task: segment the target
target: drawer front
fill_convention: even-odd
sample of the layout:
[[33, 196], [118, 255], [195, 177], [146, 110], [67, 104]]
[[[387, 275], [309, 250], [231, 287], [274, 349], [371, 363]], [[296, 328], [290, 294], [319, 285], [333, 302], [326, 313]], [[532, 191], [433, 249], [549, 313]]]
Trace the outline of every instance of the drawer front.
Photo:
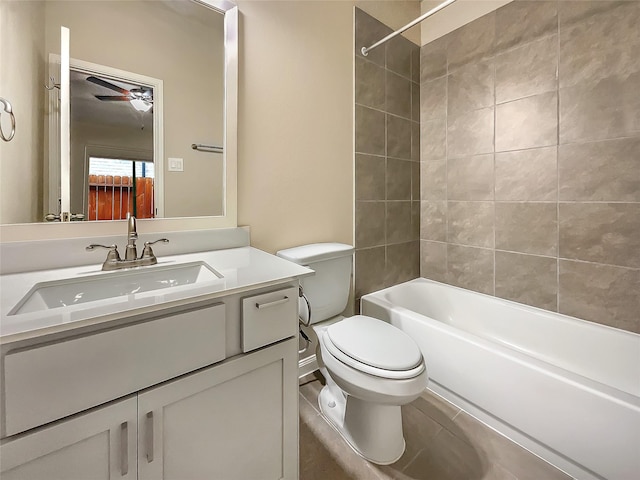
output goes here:
[[277, 291], [245, 298], [242, 301], [242, 349], [244, 353], [298, 334], [298, 290], [295, 286]]
[[104, 332], [76, 338], [58, 343], [10, 353], [6, 355], [4, 363], [5, 383], [5, 435], [12, 435], [137, 391], [221, 360], [225, 359], [225, 305], [218, 304]]

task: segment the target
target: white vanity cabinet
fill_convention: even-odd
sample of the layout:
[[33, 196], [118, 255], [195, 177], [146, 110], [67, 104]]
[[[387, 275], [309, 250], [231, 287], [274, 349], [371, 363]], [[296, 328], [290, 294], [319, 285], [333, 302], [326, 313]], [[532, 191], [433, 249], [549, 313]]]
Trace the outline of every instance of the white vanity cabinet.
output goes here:
[[273, 346], [235, 359], [140, 394], [138, 398], [138, 429], [140, 441], [138, 448], [138, 470], [140, 480], [164, 479], [183, 480], [191, 479], [260, 480], [297, 479], [297, 339], [290, 339]]
[[[75, 337], [17, 348], [3, 353], [3, 438], [0, 447], [0, 479], [5, 480], [90, 480], [95, 479], [256, 480], [297, 479], [298, 473], [297, 322], [297, 281], [235, 294], [172, 309], [171, 313]], [[263, 321], [268, 327], [254, 331]], [[248, 338], [256, 346], [247, 350]]]
[[137, 443], [137, 400], [134, 396], [128, 398], [43, 428], [3, 443], [0, 448], [1, 467], [0, 478], [4, 480], [135, 480], [137, 476], [136, 463]]

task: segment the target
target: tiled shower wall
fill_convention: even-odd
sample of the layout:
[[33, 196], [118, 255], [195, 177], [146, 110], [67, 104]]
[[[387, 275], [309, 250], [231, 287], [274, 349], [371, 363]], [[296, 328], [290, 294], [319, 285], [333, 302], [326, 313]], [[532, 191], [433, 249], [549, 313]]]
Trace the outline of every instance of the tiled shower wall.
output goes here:
[[640, 2], [516, 1], [509, 4], [421, 48], [421, 197], [420, 262], [421, 276], [639, 333], [640, 327]]
[[419, 77], [420, 47], [401, 36], [372, 51], [365, 58], [360, 51], [363, 46], [370, 46], [393, 31], [361, 10], [356, 8], [355, 17], [355, 191], [355, 297], [358, 301], [361, 295], [419, 276], [420, 172], [420, 126]]

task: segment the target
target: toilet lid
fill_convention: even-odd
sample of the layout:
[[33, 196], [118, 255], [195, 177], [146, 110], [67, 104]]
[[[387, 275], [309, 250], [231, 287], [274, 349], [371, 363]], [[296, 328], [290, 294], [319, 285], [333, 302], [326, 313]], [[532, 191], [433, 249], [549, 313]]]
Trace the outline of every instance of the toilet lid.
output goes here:
[[338, 322], [329, 326], [326, 332], [332, 344], [345, 355], [361, 363], [380, 369], [394, 371], [405, 371], [413, 369], [422, 365], [423, 361], [421, 352], [415, 342], [406, 333], [386, 322], [374, 318], [361, 315], [357, 315]]

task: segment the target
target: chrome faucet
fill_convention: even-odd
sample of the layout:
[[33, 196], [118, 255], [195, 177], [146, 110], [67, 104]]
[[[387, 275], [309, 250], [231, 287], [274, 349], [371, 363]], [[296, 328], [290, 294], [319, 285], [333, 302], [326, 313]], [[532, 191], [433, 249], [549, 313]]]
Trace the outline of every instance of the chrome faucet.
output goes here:
[[134, 216], [130, 216], [128, 220], [127, 243], [124, 260], [122, 260], [117, 249], [117, 245], [108, 246], [97, 244], [92, 244], [86, 247], [86, 250], [91, 251], [97, 248], [104, 248], [109, 250], [107, 257], [102, 266], [102, 271], [108, 271], [129, 268], [152, 265], [157, 264], [157, 259], [150, 245], [160, 242], [169, 243], [168, 239], [164, 238], [151, 242], [145, 242], [143, 251], [139, 259], [137, 253], [136, 241], [138, 237], [136, 226], [136, 220]]
[[136, 226], [136, 219], [132, 214], [128, 219], [127, 244], [125, 252], [125, 261], [131, 261], [137, 259], [137, 252], [136, 241], [138, 237]]

